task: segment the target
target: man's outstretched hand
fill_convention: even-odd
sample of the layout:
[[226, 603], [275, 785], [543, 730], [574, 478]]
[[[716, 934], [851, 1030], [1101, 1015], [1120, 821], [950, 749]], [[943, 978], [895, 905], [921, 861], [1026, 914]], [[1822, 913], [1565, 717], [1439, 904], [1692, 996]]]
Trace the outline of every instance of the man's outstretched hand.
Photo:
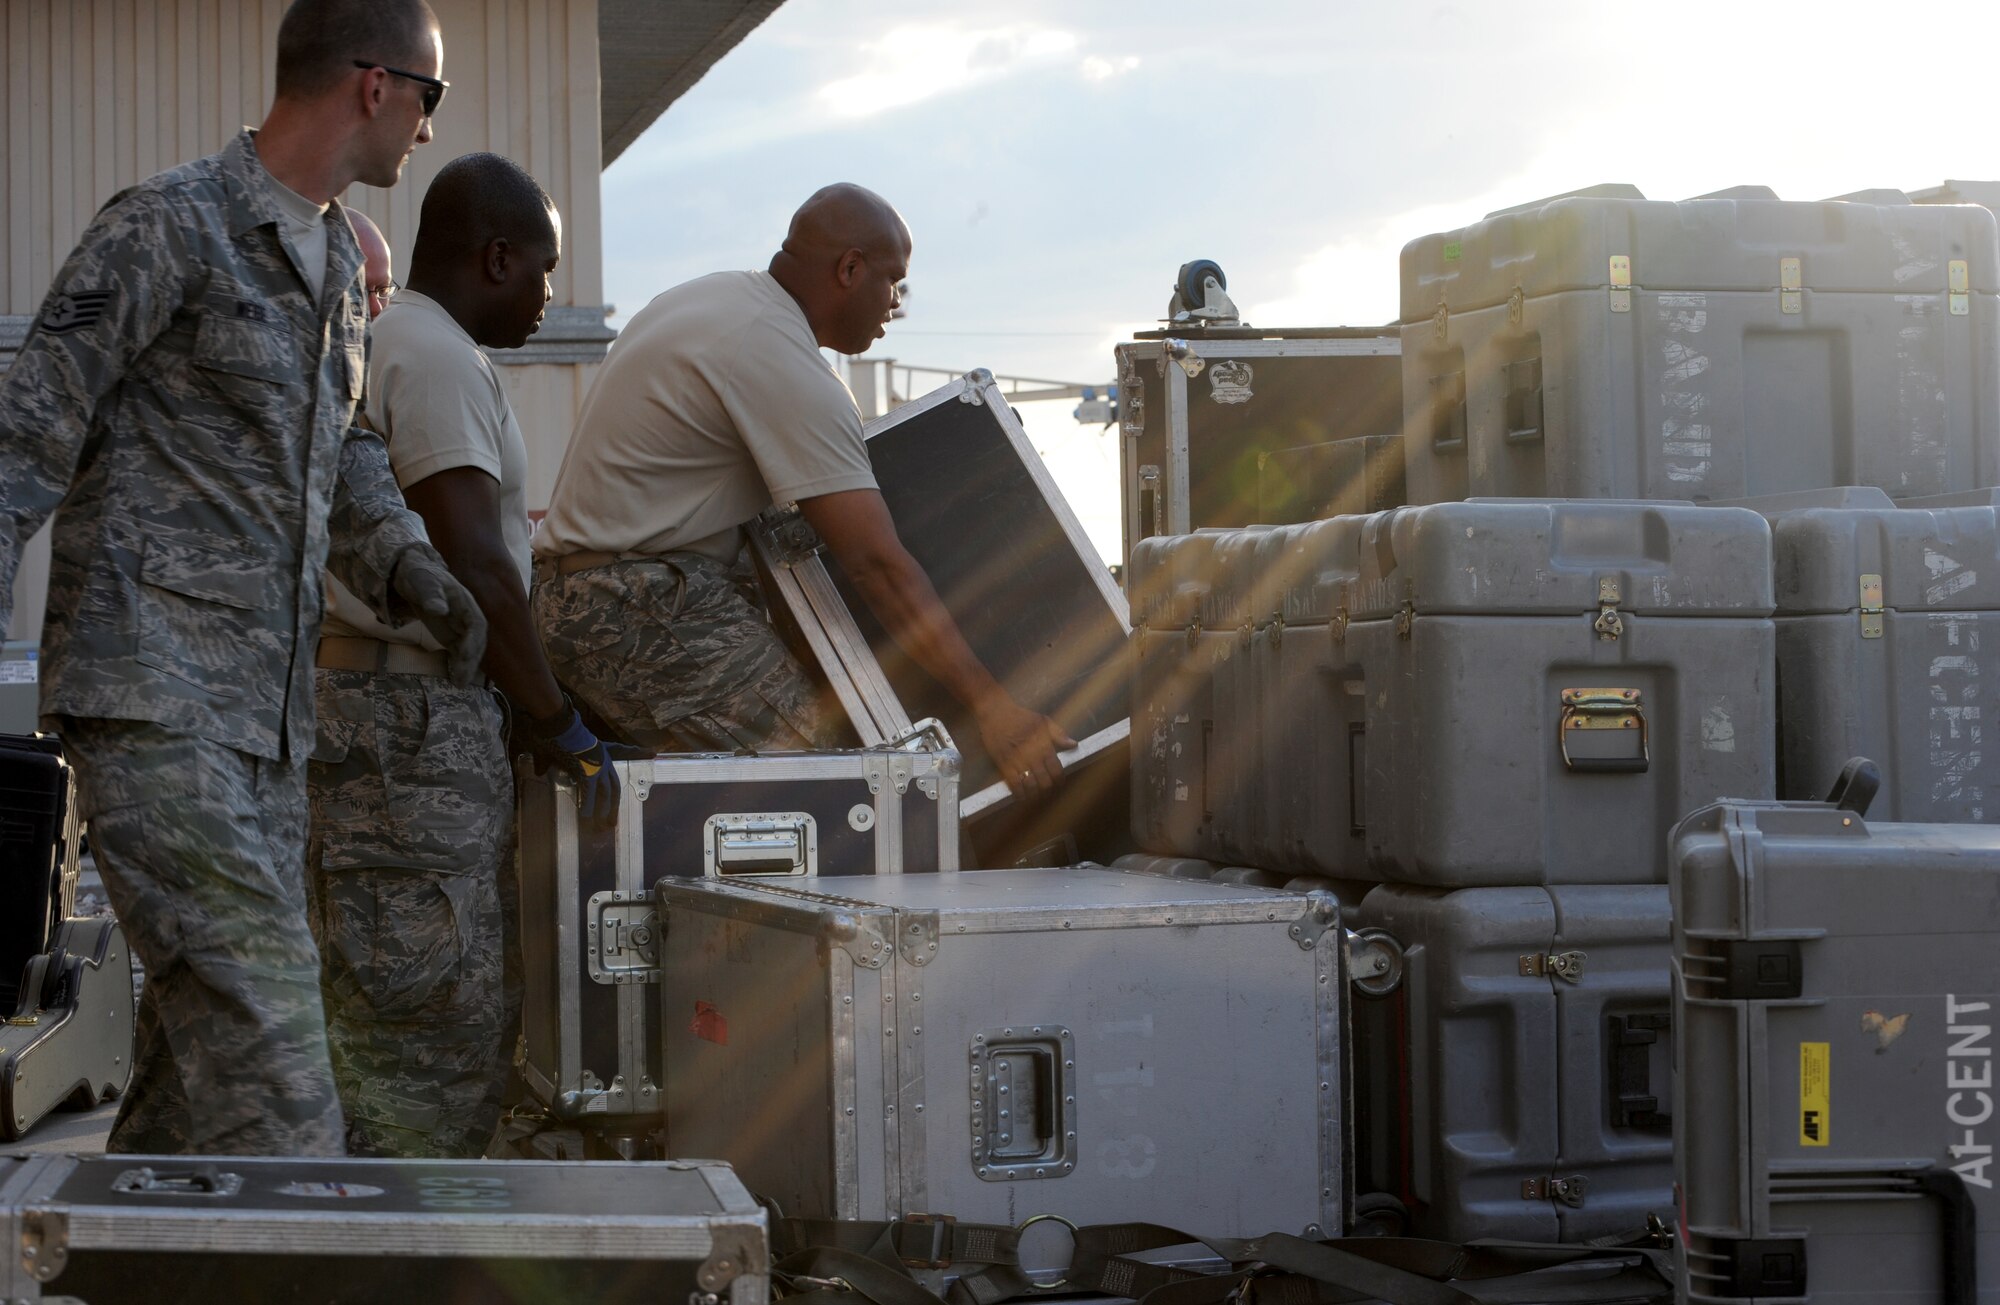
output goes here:
[[1056, 753], [1078, 746], [1052, 719], [1024, 708], [1002, 693], [977, 714], [977, 724], [988, 754], [992, 757], [1004, 782], [1016, 796], [1049, 791], [1060, 780], [1062, 768]]

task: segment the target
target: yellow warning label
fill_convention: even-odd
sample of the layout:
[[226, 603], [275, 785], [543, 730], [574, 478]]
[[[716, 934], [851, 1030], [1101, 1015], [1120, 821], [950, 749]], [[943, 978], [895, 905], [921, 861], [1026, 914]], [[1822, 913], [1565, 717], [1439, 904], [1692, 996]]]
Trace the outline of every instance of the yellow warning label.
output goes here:
[[1799, 1145], [1807, 1147], [1825, 1147], [1830, 1145], [1830, 1044], [1823, 1042], [1801, 1042], [1800, 1047], [1800, 1102]]

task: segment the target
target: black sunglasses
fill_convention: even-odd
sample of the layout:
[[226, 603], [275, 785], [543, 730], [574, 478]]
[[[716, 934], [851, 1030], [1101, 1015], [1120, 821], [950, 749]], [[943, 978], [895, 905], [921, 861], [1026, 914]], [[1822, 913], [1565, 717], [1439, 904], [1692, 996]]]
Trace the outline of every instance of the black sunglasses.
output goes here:
[[421, 103], [423, 114], [426, 118], [433, 116], [450, 84], [443, 80], [368, 61], [353, 60], [354, 67], [365, 70], [379, 69], [389, 74], [422, 84], [424, 88]]

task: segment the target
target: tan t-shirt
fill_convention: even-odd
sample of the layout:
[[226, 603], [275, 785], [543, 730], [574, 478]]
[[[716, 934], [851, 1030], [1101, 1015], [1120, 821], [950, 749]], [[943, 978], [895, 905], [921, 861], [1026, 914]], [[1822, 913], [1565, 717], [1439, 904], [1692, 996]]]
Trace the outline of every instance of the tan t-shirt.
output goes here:
[[[525, 506], [527, 459], [524, 437], [492, 363], [444, 308], [422, 294], [405, 289], [373, 324], [367, 380], [367, 416], [387, 442], [390, 464], [400, 486], [407, 488], [437, 473], [460, 467], [475, 467], [494, 477], [500, 487], [500, 523], [504, 545], [528, 582], [530, 525]], [[333, 636], [359, 635], [434, 649], [441, 647], [421, 623], [387, 627], [329, 573], [327, 579], [328, 611], [321, 633]]]
[[658, 295], [622, 330], [589, 390], [533, 548], [538, 557], [583, 551], [647, 554], [689, 549], [732, 561], [741, 547], [741, 526], [772, 504], [876, 486], [854, 400], [821, 354], [802, 309], [766, 272], [727, 272], [699, 278]]

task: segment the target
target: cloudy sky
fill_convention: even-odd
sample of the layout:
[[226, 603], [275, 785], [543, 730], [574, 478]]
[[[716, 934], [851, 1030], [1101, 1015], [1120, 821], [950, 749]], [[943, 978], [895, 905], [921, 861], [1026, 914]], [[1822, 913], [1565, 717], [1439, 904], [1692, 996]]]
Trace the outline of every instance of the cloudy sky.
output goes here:
[[[1606, 181], [1633, 182], [1651, 197], [1675, 199], [1746, 182], [1770, 185], [1784, 198], [1815, 199], [1869, 187], [1925, 188], [1947, 178], [2000, 178], [2000, 98], [1983, 62], [2000, 43], [2000, 5], [1910, 0], [1865, 5], [1696, 0], [1241, 0], [1231, 5], [1105, 3], [1100, 0], [788, 0], [605, 173], [606, 292], [624, 315], [662, 288], [715, 269], [763, 266], [799, 200], [825, 181], [856, 180], [890, 197], [916, 233], [908, 315], [875, 350], [903, 362], [1096, 383], [1111, 379], [1111, 345], [1163, 313], [1177, 266], [1196, 256], [1219, 260], [1246, 318], [1259, 325], [1372, 324], [1397, 316], [1397, 254], [1405, 241], [1534, 197]], [[1030, 408], [1030, 429], [1107, 558], [1117, 555], [1116, 433], [1076, 425], [1066, 404]]]

